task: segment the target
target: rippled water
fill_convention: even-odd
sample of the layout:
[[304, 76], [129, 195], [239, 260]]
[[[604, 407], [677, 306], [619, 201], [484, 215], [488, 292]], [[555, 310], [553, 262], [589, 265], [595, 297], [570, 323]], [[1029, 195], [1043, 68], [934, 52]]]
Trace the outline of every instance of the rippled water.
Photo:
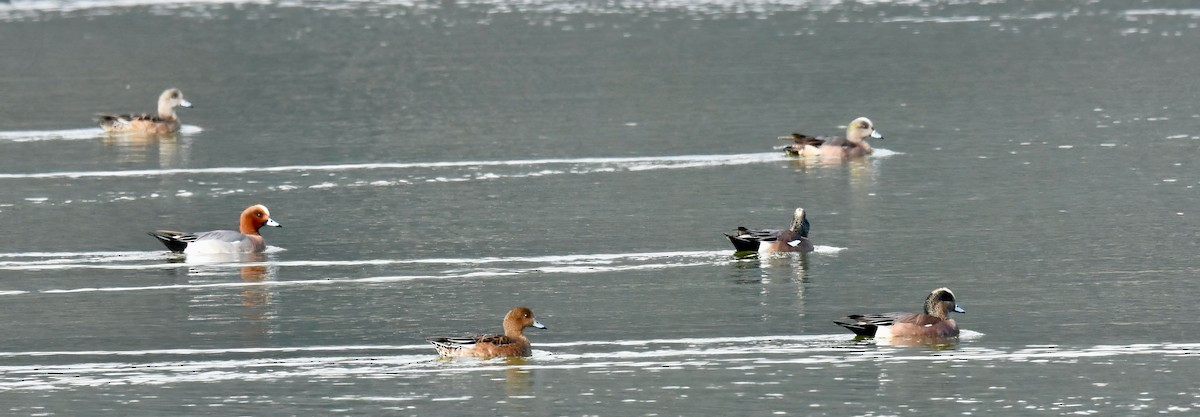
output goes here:
[[[0, 410], [16, 415], [481, 415], [806, 415], [1191, 414], [1200, 408], [1194, 315], [1198, 108], [1195, 98], [1200, 8], [1172, 1], [700, 1], [583, 2], [573, 1], [12, 1], [0, 8], [0, 224], [6, 232], [0, 247]], [[831, 321], [850, 313], [917, 310], [925, 294], [939, 286], [952, 287], [968, 314], [955, 317], [966, 332], [951, 346], [897, 346], [855, 339]], [[262, 256], [173, 259], [144, 232], [164, 228], [199, 230], [230, 228], [242, 207], [264, 203], [284, 228], [263, 231], [270, 249]], [[525, 359], [441, 360], [424, 337], [499, 330], [500, 316], [514, 305], [529, 305], [549, 330], [530, 330], [535, 355]], [[869, 116], [884, 135], [872, 158], [842, 163], [788, 159], [775, 149], [786, 133], [834, 134], [856, 116]], [[722, 234], [738, 226], [783, 228], [798, 205], [808, 210], [817, 251], [801, 257], [736, 258]], [[179, 111], [185, 127], [177, 136], [156, 139], [104, 134], [88, 120], [94, 112], [148, 112], [166, 87], [179, 87], [196, 107]]]

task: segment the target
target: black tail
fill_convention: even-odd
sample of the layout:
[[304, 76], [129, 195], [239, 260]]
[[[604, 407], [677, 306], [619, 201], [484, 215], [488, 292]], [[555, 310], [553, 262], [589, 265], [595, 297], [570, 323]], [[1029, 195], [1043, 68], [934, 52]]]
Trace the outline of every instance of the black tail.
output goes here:
[[103, 126], [115, 124], [120, 116], [111, 114], [98, 113], [93, 116], [93, 121]]
[[874, 337], [878, 326], [856, 319], [861, 316], [849, 316], [834, 321], [834, 323], [851, 331], [860, 336]]
[[735, 247], [735, 251], [739, 252], [748, 251], [759, 251], [760, 242], [756, 239], [746, 239], [733, 235], [725, 234], [733, 245]]
[[180, 234], [178, 232], [162, 231], [148, 232], [148, 234], [154, 237], [164, 244], [171, 252], [178, 253], [183, 253], [187, 246], [188, 242], [180, 240], [176, 237]]

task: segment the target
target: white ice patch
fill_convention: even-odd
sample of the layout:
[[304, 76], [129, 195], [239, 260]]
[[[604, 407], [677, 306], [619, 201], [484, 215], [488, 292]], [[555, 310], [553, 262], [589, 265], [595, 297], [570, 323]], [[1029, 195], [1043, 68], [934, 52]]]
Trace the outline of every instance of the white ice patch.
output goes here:
[[829, 254], [836, 254], [848, 248], [843, 247], [839, 247], [822, 245], [814, 245], [814, 253]]
[[[0, 141], [25, 142], [60, 140], [85, 140], [102, 138], [111, 135], [98, 127], [89, 128], [37, 131], [0, 131]], [[182, 125], [180, 129], [179, 133], [186, 135], [191, 135], [204, 131], [200, 127], [192, 125]], [[4, 9], [1, 4], [0, 9]]]
[[104, 131], [98, 127], [93, 128], [45, 131], [0, 131], [0, 141], [26, 142], [35, 141], [58, 140], [78, 140], [95, 139], [104, 137]]
[[185, 125], [187, 124], [181, 126], [179, 132], [180, 134], [189, 135], [198, 133], [204, 130], [198, 126], [192, 125]]
[[873, 152], [871, 153], [871, 157], [876, 158], [883, 158], [901, 154], [904, 153], [882, 148], [873, 148]]

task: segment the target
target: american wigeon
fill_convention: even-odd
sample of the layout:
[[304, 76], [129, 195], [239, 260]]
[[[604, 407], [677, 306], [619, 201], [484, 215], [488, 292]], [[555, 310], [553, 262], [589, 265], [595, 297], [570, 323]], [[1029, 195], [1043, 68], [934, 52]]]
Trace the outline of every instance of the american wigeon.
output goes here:
[[107, 114], [103, 113], [97, 114], [95, 119], [106, 132], [129, 132], [149, 134], [165, 134], [177, 132], [180, 128], [181, 124], [175, 113], [175, 107], [192, 107], [191, 103], [184, 98], [181, 91], [175, 88], [171, 88], [164, 91], [158, 99], [158, 115], [142, 114]]
[[924, 313], [890, 313], [859, 315], [851, 315], [833, 322], [861, 336], [881, 338], [899, 338], [924, 341], [953, 338], [959, 336], [959, 330], [954, 320], [947, 317], [950, 312], [966, 313], [964, 309], [957, 305], [953, 292], [944, 287], [933, 290], [926, 299], [924, 305]]
[[454, 357], [474, 357], [485, 358], [519, 356], [530, 356], [532, 352], [529, 340], [524, 336], [524, 329], [528, 327], [543, 329], [548, 328], [536, 320], [532, 311], [526, 307], [516, 307], [509, 311], [503, 319], [504, 335], [486, 335], [455, 337], [435, 337], [427, 338], [441, 356]]
[[264, 226], [283, 227], [271, 218], [268, 209], [262, 205], [255, 205], [245, 209], [240, 216], [240, 226], [239, 231], [221, 230], [196, 233], [188, 233], [165, 230], [160, 230], [148, 233], [160, 241], [172, 252], [186, 254], [218, 254], [259, 253], [264, 251], [266, 247], [264, 239], [259, 233], [259, 229]]
[[884, 139], [882, 135], [876, 131], [872, 122], [867, 117], [860, 117], [853, 120], [847, 127], [845, 137], [831, 136], [810, 136], [794, 132], [791, 136], [783, 136], [779, 139], [794, 141], [794, 144], [784, 147], [786, 154], [794, 156], [820, 156], [843, 157], [855, 157], [869, 155], [873, 152], [873, 148], [866, 142], [866, 138]]
[[804, 208], [797, 208], [794, 212], [793, 220], [789, 229], [750, 229], [743, 227], [738, 227], [735, 234], [725, 234], [738, 252], [749, 251], [768, 252], [811, 252], [815, 249], [808, 237], [810, 227]]

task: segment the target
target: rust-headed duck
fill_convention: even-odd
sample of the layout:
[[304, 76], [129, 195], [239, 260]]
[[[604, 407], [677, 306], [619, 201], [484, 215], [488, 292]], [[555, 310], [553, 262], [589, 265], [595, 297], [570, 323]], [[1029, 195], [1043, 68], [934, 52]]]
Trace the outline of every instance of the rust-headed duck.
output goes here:
[[189, 233], [165, 230], [160, 230], [148, 233], [160, 241], [171, 251], [178, 254], [218, 254], [259, 253], [264, 251], [266, 247], [264, 239], [259, 233], [259, 229], [264, 226], [281, 227], [279, 223], [270, 218], [270, 213], [264, 205], [255, 205], [245, 209], [240, 216], [240, 231], [222, 230], [194, 233]]
[[548, 328], [536, 320], [532, 311], [526, 307], [516, 307], [509, 311], [503, 319], [504, 335], [486, 335], [455, 337], [433, 337], [426, 339], [433, 344], [440, 356], [453, 357], [477, 357], [482, 358], [531, 356], [532, 352], [530, 343], [524, 334], [524, 329], [530, 327], [541, 329]]

